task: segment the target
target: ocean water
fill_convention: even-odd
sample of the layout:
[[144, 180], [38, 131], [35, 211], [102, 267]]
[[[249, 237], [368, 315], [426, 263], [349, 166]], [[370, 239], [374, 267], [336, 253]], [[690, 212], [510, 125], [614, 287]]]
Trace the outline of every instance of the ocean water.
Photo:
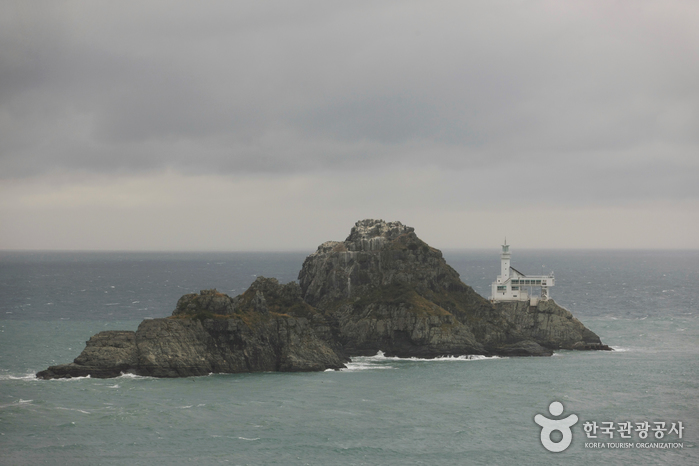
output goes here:
[[[533, 274], [555, 270], [557, 280], [551, 296], [617, 350], [612, 352], [558, 352], [550, 358], [447, 358], [432, 360], [399, 359], [376, 356], [355, 359], [346, 370], [311, 373], [213, 374], [207, 377], [172, 379], [124, 376], [112, 379], [37, 380], [32, 374], [53, 364], [70, 362], [81, 352], [88, 337], [104, 329], [134, 330], [143, 318], [169, 316], [181, 294], [214, 287], [233, 296], [243, 291], [259, 275], [275, 277], [284, 282], [295, 280], [307, 253], [116, 253], [0, 252], [0, 465], [54, 464], [149, 465], [153, 464], [330, 465], [604, 464], [699, 464], [699, 251], [516, 251], [511, 260], [516, 269]], [[491, 280], [499, 273], [499, 251], [444, 251], [447, 260], [475, 290], [487, 297]], [[576, 414], [570, 447], [559, 453], [548, 452], [540, 440], [541, 427], [533, 421], [538, 413], [554, 420]], [[682, 426], [682, 436], [665, 431], [659, 440], [652, 431], [658, 421]], [[597, 439], [588, 439], [583, 427], [585, 422], [598, 424]], [[562, 402], [566, 411], [556, 418], [547, 409], [553, 401]], [[650, 435], [644, 440], [634, 426], [649, 421]], [[635, 423], [628, 440], [618, 430], [625, 421]], [[613, 437], [601, 430], [605, 422], [612, 423]], [[672, 448], [642, 448], [651, 442]]]

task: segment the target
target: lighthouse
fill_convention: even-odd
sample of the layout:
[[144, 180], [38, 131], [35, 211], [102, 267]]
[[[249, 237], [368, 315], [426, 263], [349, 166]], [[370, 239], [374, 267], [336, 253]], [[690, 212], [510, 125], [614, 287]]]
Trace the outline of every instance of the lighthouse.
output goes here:
[[502, 245], [501, 262], [501, 275], [497, 278], [499, 283], [501, 278], [503, 283], [508, 280], [510, 276], [510, 260], [511, 256], [509, 251], [509, 247], [505, 238], [504, 244]]
[[[530, 301], [530, 305], [537, 305], [539, 300], [548, 300], [550, 297], [549, 288], [555, 284], [555, 278], [553, 272], [548, 275], [526, 275], [511, 266], [511, 254], [506, 239], [502, 245], [501, 260], [501, 273], [491, 285], [491, 301]], [[537, 289], [541, 289], [537, 297], [536, 293]]]

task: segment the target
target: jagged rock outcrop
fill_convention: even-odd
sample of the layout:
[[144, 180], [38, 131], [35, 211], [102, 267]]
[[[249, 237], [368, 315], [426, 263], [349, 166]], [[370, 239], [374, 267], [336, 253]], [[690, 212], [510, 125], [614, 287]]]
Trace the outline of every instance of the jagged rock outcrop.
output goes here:
[[530, 308], [528, 303], [509, 303], [493, 305], [460, 280], [458, 273], [447, 264], [440, 251], [429, 246], [417, 237], [413, 229], [398, 222], [385, 222], [381, 220], [364, 220], [357, 223], [344, 242], [326, 242], [307, 258], [299, 275], [299, 281], [305, 301], [323, 311], [334, 326], [334, 331], [347, 354], [373, 354], [379, 349], [388, 355], [433, 357], [454, 354], [550, 355], [553, 349], [607, 349], [595, 334], [586, 328], [568, 312], [551, 301], [541, 301], [538, 307]]
[[461, 281], [457, 272], [447, 264], [439, 250], [431, 247], [418, 238], [413, 229], [398, 222], [385, 222], [381, 220], [363, 220], [356, 224], [344, 242], [325, 242], [306, 259], [299, 274], [299, 282], [305, 301], [323, 311], [334, 325], [334, 330], [348, 355], [375, 354], [379, 349], [388, 355], [430, 357], [467, 354], [492, 354], [543, 355], [551, 354], [550, 350], [523, 336], [505, 314]]
[[551, 349], [592, 350], [609, 350], [610, 348], [602, 343], [599, 337], [586, 327], [567, 310], [550, 299], [546, 301], [539, 301], [536, 306], [530, 306], [529, 301], [498, 302], [493, 305], [505, 314], [507, 320], [515, 325], [516, 329], [525, 337], [537, 341], [541, 346]]
[[91, 337], [82, 353], [75, 359], [73, 363], [53, 366], [36, 374], [38, 378], [48, 379], [91, 376], [97, 378], [106, 378], [119, 376], [122, 372], [126, 372], [131, 368], [136, 366], [138, 362], [138, 355], [135, 340], [135, 331], [103, 331]]
[[161, 377], [180, 377], [222, 373], [269, 371], [316, 371], [341, 368], [347, 360], [332, 341], [329, 327], [324, 317], [301, 299], [298, 284], [279, 285], [277, 280], [260, 277], [240, 296], [232, 298], [215, 290], [205, 290], [198, 294], [186, 294], [178, 302], [172, 318], [144, 320], [135, 332], [115, 331], [102, 332], [90, 338], [85, 349], [73, 363], [50, 367], [36, 375], [40, 378], [58, 378], [84, 376], [88, 375], [101, 378], [118, 376], [122, 373]]
[[259, 371], [311, 371], [341, 368], [350, 356], [375, 354], [379, 350], [390, 356], [421, 357], [474, 354], [520, 356], [545, 356], [557, 349], [611, 349], [569, 312], [550, 300], [531, 307], [528, 302], [491, 303], [461, 281], [457, 272], [447, 264], [439, 250], [431, 247], [418, 238], [413, 229], [398, 222], [364, 220], [356, 223], [345, 242], [325, 242], [305, 260], [297, 283], [279, 284], [277, 280], [260, 277], [242, 294], [233, 298], [211, 289], [182, 296], [170, 318], [143, 321], [136, 332], [111, 331], [98, 333], [89, 340], [85, 349], [73, 363], [51, 367], [37, 374], [42, 379], [80, 376], [113, 377], [123, 373], [164, 377]]

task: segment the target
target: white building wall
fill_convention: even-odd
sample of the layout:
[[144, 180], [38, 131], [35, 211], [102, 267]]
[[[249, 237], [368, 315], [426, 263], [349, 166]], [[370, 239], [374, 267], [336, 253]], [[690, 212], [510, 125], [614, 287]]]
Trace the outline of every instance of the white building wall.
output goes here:
[[520, 273], [511, 267], [509, 247], [506, 243], [502, 245], [501, 262], [501, 273], [491, 285], [491, 300], [498, 301], [526, 301], [532, 299], [535, 295], [529, 292], [536, 288], [541, 288], [541, 299], [545, 300], [548, 299], [548, 288], [555, 285], [555, 279], [552, 272], [549, 276], [544, 275], [528, 276]]

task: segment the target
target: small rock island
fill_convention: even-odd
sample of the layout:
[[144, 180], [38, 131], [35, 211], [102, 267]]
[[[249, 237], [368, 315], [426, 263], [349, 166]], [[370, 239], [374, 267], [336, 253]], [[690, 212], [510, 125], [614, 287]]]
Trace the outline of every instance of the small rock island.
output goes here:
[[551, 299], [522, 301], [488, 301], [461, 281], [457, 272], [446, 263], [441, 252], [419, 239], [413, 229], [400, 223], [369, 219], [357, 222], [344, 242], [330, 241], [322, 244], [305, 260], [296, 282], [281, 284], [274, 278], [258, 277], [242, 295], [232, 297], [212, 289], [181, 296], [171, 317], [144, 320], [135, 331], [105, 331], [91, 337], [82, 353], [72, 363], [53, 366], [36, 374], [38, 378], [47, 379], [87, 376], [98, 378], [116, 377], [124, 373], [158, 377], [183, 377], [222, 373], [273, 371], [318, 371], [343, 368], [352, 356], [375, 355], [379, 350], [388, 356], [430, 358], [453, 355], [549, 356], [557, 349], [588, 350], [610, 350], [599, 337]]

